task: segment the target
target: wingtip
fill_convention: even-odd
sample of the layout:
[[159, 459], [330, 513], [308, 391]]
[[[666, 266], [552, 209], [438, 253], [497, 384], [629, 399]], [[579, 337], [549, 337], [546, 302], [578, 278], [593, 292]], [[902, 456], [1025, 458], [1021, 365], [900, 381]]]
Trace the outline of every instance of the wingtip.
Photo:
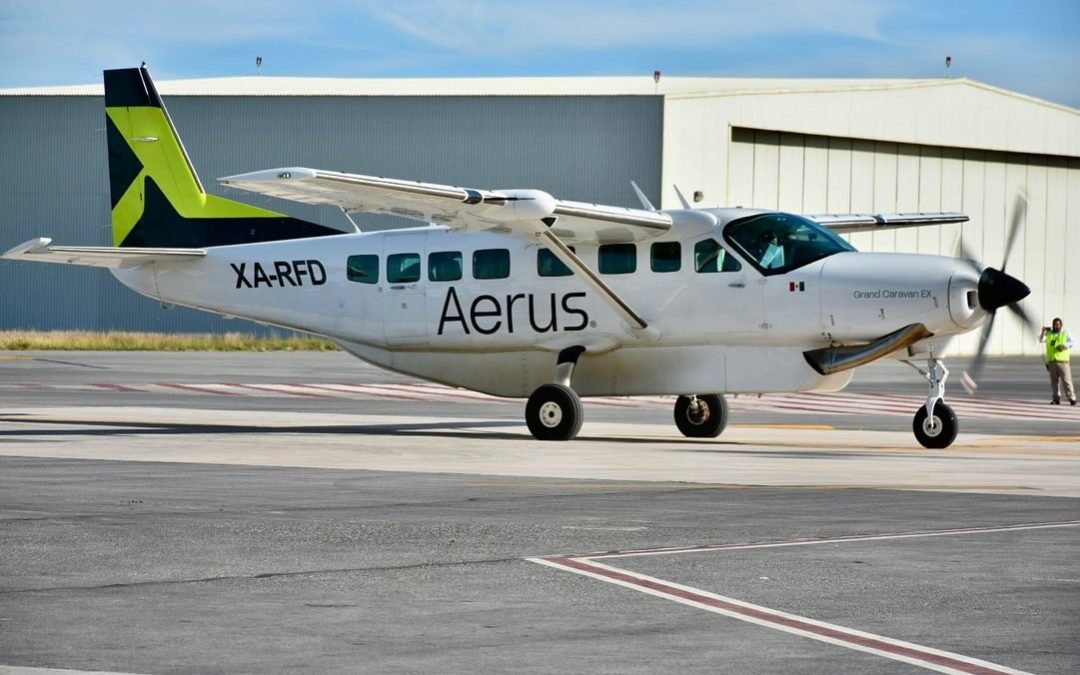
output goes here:
[[262, 183], [280, 181], [312, 179], [316, 177], [316, 171], [305, 167], [285, 167], [274, 169], [262, 170], [217, 178], [218, 182], [223, 184], [240, 183]]
[[51, 243], [51, 238], [45, 237], [38, 237], [25, 242], [8, 250], [0, 256], [0, 258], [17, 258], [24, 255], [35, 253], [48, 248]]

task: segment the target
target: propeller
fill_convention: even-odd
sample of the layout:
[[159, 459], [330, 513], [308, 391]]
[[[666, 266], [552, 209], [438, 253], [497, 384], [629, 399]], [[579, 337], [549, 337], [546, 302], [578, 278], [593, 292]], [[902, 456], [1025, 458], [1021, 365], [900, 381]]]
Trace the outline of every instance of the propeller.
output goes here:
[[[1005, 273], [1005, 271], [1026, 213], [1027, 201], [1025, 193], [1021, 192], [1014, 203], [1001, 270], [988, 267], [981, 270], [977, 293], [979, 305], [988, 312], [989, 316], [983, 325], [976, 354], [970, 368], [962, 374], [962, 384], [969, 394], [974, 394], [985, 363], [986, 350], [998, 309], [1005, 307], [1012, 311], [1029, 331], [1034, 332], [1036, 327], [1034, 322], [1017, 303], [1031, 293], [1030, 289], [1021, 281]], [[960, 257], [967, 261], [977, 272], [980, 266], [964, 245], [962, 239], [958, 242]]]

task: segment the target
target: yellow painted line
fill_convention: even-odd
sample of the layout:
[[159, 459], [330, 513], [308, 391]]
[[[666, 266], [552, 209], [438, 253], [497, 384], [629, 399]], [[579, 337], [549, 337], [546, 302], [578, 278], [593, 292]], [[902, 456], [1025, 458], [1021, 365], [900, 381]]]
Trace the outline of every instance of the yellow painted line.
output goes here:
[[17, 361], [32, 360], [33, 357], [29, 356], [19, 355], [10, 355], [0, 354], [0, 361]]

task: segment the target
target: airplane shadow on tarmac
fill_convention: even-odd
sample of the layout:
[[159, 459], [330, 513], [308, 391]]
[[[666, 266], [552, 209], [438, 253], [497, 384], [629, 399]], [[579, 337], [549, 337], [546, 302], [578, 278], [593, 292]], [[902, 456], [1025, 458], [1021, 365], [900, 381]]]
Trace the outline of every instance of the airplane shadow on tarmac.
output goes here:
[[[0, 429], [0, 444], [16, 438], [23, 440], [32, 438], [67, 437], [74, 435], [108, 437], [143, 435], [256, 434], [285, 435], [303, 434], [400, 436], [404, 437], [465, 438], [499, 440], [531, 440], [530, 434], [492, 431], [473, 431], [483, 428], [491, 429], [522, 426], [520, 422], [504, 420], [405, 423], [389, 425], [320, 425], [272, 426], [183, 423], [119, 422], [51, 419], [43, 420], [29, 419], [14, 415], [0, 416], [0, 422], [15, 422], [23, 424], [66, 425], [92, 428]], [[654, 445], [659, 444], [697, 446], [679, 451], [733, 454], [761, 454], [760, 445], [753, 442], [703, 438], [699, 439], [673, 436], [669, 438], [579, 435], [572, 443], [595, 442]], [[772, 442], [768, 456], [828, 457], [836, 459], [835, 447], [816, 449], [804, 442], [789, 444]], [[867, 452], [843, 452], [845, 458], [877, 456], [878, 452], [871, 450]], [[916, 447], [911, 451], [923, 456]], [[799, 449], [781, 449], [794, 446]]]

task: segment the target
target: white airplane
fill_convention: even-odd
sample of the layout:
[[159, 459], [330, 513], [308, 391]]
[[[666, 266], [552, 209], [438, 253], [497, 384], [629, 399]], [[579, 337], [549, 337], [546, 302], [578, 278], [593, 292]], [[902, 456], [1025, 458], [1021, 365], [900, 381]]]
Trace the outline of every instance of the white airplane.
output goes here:
[[[655, 210], [636, 186], [642, 210], [559, 200], [541, 190], [463, 188], [296, 167], [258, 171], [220, 179], [224, 185], [306, 203], [335, 205], [348, 212], [387, 213], [425, 222], [423, 227], [371, 233], [346, 233], [205, 193], [146, 68], [104, 71], [114, 247], [54, 246], [44, 237], [7, 250], [3, 258], [106, 267], [125, 285], [155, 300], [325, 336], [364, 361], [401, 373], [503, 397], [528, 397], [524, 417], [534, 437], [545, 440], [572, 440], [583, 422], [581, 396], [676, 395], [673, 418], [686, 437], [716, 437], [729, 419], [724, 394], [841, 390], [857, 367], [881, 358], [898, 358], [916, 367], [930, 381], [926, 403], [914, 413], [914, 434], [923, 447], [946, 448], [957, 437], [957, 417], [943, 399], [947, 371], [941, 359], [953, 337], [982, 325], [987, 334], [997, 308], [1010, 305], [1029, 324], [1016, 303], [1030, 292], [1018, 279], [968, 260], [938, 256], [857, 252], [839, 233], [967, 221], [962, 213], [803, 216], [760, 209], [692, 209], [683, 197], [682, 209]], [[1007, 248], [1011, 249], [1023, 209], [1019, 202]]]

